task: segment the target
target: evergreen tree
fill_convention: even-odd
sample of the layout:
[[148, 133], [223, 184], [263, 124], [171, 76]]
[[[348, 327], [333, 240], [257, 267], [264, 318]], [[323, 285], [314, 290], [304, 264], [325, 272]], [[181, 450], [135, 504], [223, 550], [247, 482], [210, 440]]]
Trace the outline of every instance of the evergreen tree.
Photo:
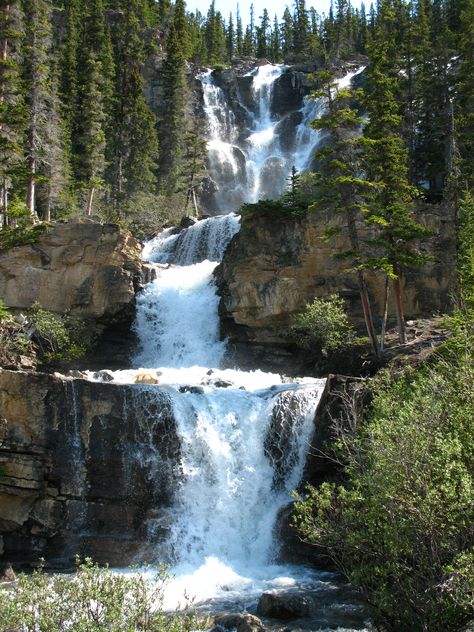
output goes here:
[[283, 21], [281, 27], [282, 52], [284, 60], [289, 60], [294, 50], [293, 37], [294, 39], [293, 20], [291, 14], [287, 6], [283, 15]]
[[120, 27], [114, 31], [116, 58], [116, 102], [113, 120], [113, 133], [111, 141], [112, 160], [108, 168], [107, 178], [112, 188], [112, 198], [116, 212], [120, 213], [120, 205], [125, 199], [140, 191], [152, 191], [156, 182], [155, 172], [158, 149], [155, 117], [145, 101], [143, 79], [141, 71], [147, 55], [145, 32], [147, 25], [144, 21], [145, 14], [143, 0], [121, 0], [121, 8], [122, 14]]
[[240, 11], [238, 5], [237, 6], [236, 31], [236, 50], [237, 56], [243, 56], [243, 37], [244, 39], [242, 21], [240, 14]]
[[459, 49], [460, 55], [457, 76], [457, 94], [456, 105], [458, 141], [462, 160], [462, 171], [463, 177], [470, 187], [474, 187], [474, 163], [473, 159], [474, 151], [474, 76], [473, 72], [474, 64], [474, 0], [460, 0], [459, 5], [460, 12], [458, 20], [459, 28]]
[[44, 163], [49, 150], [49, 138], [46, 133], [47, 125], [53, 115], [51, 108], [52, 99], [51, 94], [50, 68], [49, 63], [52, 38], [50, 13], [51, 7], [49, 0], [25, 0], [24, 4], [26, 33], [25, 44], [25, 79], [29, 85], [26, 97], [27, 109], [27, 138], [25, 149], [27, 168], [27, 190], [26, 203], [33, 221], [37, 218], [36, 207], [36, 185], [40, 168]]
[[19, 1], [5, 1], [0, 2], [0, 215], [0, 226], [8, 221], [9, 197], [12, 191], [15, 175], [23, 163], [23, 151], [25, 116], [26, 116], [22, 91], [20, 71], [22, 35], [22, 9]]
[[[343, 230], [347, 235], [350, 247], [346, 252], [338, 252], [337, 256], [347, 260], [356, 277], [367, 330], [373, 351], [376, 355], [380, 353], [364, 270], [371, 267], [368, 246], [362, 240], [358, 226], [364, 223], [364, 212], [363, 197], [371, 185], [363, 179], [363, 155], [357, 141], [362, 120], [355, 110], [348, 105], [355, 96], [349, 89], [337, 92], [337, 85], [332, 80], [330, 71], [322, 71], [318, 76], [322, 88], [312, 96], [327, 99], [327, 112], [312, 123], [313, 127], [330, 134], [331, 141], [326, 148], [317, 153], [322, 165], [317, 175], [317, 198], [312, 209], [327, 209], [344, 216]], [[327, 240], [342, 231], [330, 230], [326, 235]]]
[[403, 345], [406, 340], [402, 293], [400, 277], [403, 267], [420, 265], [424, 260], [412, 245], [413, 241], [424, 236], [427, 232], [413, 219], [411, 208], [415, 191], [408, 183], [408, 159], [407, 152], [399, 132], [401, 120], [397, 98], [400, 79], [396, 63], [398, 50], [394, 25], [396, 18], [392, 0], [382, 0], [376, 35], [370, 45], [370, 59], [367, 71], [367, 95], [365, 102], [369, 119], [364, 131], [365, 159], [367, 163], [368, 178], [374, 187], [367, 197], [366, 222], [377, 228], [378, 235], [373, 244], [377, 251], [370, 264], [374, 269], [385, 271], [393, 280], [400, 340]]
[[226, 42], [227, 56], [230, 61], [234, 55], [235, 47], [235, 37], [233, 17], [232, 13], [230, 13], [226, 36]]
[[[177, 186], [181, 167], [181, 160], [184, 148], [185, 116], [185, 107], [187, 92], [185, 51], [188, 46], [187, 39], [187, 31], [181, 26], [185, 16], [183, 0], [176, 0], [173, 22], [171, 23], [167, 43], [167, 54], [163, 66], [164, 92], [164, 98], [166, 105], [166, 115], [160, 122], [160, 141], [161, 145], [160, 178], [161, 188], [169, 194], [175, 191]], [[212, 19], [217, 20], [216, 15]]]
[[282, 56], [281, 45], [281, 41], [280, 28], [277, 15], [275, 15], [274, 19], [274, 23], [271, 35], [270, 50], [270, 58], [273, 63], [277, 63], [280, 62]]
[[270, 20], [269, 15], [267, 9], [264, 9], [263, 13], [261, 17], [261, 21], [260, 26], [256, 29], [257, 33], [257, 37], [256, 52], [258, 58], [262, 58], [266, 59], [269, 55], [268, 34], [270, 27]]
[[102, 63], [96, 60], [93, 52], [91, 50], [87, 66], [86, 94], [82, 100], [82, 111], [83, 128], [82, 132], [83, 158], [82, 166], [83, 178], [87, 187], [87, 193], [86, 214], [91, 216], [95, 192], [102, 187], [104, 182], [106, 137], [105, 130], [106, 118], [104, 108]]

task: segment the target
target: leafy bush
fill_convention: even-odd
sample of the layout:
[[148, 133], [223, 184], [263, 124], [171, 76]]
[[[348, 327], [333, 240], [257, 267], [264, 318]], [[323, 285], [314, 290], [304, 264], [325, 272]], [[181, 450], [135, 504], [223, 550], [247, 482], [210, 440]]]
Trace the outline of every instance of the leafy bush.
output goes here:
[[345, 309], [344, 299], [333, 293], [326, 298], [318, 298], [306, 306], [303, 312], [293, 317], [290, 329], [290, 335], [299, 347], [312, 353], [317, 353], [321, 351], [331, 354], [348, 346], [355, 340], [355, 331], [349, 322]]
[[0, 249], [6, 249], [27, 244], [36, 243], [43, 232], [47, 231], [47, 224], [42, 223], [32, 226], [24, 222], [19, 222], [17, 226], [3, 226], [0, 230]]
[[472, 615], [472, 594], [474, 579], [474, 443], [474, 337], [471, 320], [467, 318], [465, 327], [454, 335], [463, 339], [451, 341], [433, 366], [408, 373], [395, 379], [388, 375], [377, 377], [372, 384], [374, 399], [367, 419], [354, 425], [358, 429], [350, 439], [346, 437], [335, 448], [340, 463], [345, 463], [343, 483], [308, 488], [306, 497], [297, 503], [297, 524], [306, 541], [321, 547], [352, 583], [361, 590], [373, 608], [376, 617], [387, 629], [438, 632], [459, 629]]
[[41, 567], [31, 575], [19, 575], [18, 584], [14, 589], [1, 595], [0, 606], [0, 630], [13, 629], [23, 632], [60, 632], [72, 630], [76, 632], [103, 632], [107, 631], [128, 632], [188, 632], [206, 627], [189, 608], [171, 614], [163, 612], [163, 601], [164, 589], [170, 577], [161, 568], [152, 582], [148, 580], [142, 574], [122, 575], [113, 573], [107, 568], [100, 568], [88, 558], [83, 563], [78, 563], [77, 571], [73, 576], [45, 574]]
[[47, 363], [63, 360], [69, 360], [83, 357], [90, 349], [94, 342], [94, 335], [88, 323], [82, 319], [68, 315], [54, 313], [44, 309], [36, 302], [29, 313], [28, 318], [33, 327], [33, 335], [39, 347], [40, 354]]

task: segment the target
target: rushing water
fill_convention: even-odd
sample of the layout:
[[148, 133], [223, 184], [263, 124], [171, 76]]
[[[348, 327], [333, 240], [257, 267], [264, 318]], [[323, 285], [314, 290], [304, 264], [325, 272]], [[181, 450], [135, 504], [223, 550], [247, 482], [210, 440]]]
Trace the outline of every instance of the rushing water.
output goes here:
[[[263, 590], [308, 587], [327, 597], [334, 589], [333, 576], [307, 568], [279, 564], [275, 527], [280, 510], [290, 501], [290, 493], [300, 482], [314, 426], [315, 411], [326, 381], [303, 378], [289, 382], [278, 375], [221, 368], [227, 344], [219, 336], [218, 299], [212, 275], [239, 226], [239, 216], [229, 214], [204, 220], [185, 230], [167, 229], [145, 245], [143, 257], [155, 266], [157, 277], [137, 298], [136, 332], [139, 342], [132, 369], [110, 373], [116, 382], [133, 383], [143, 372], [160, 386], [136, 386], [141, 390], [166, 389], [173, 411], [180, 443], [179, 485], [174, 494], [174, 502], [155, 526], [151, 520], [147, 526], [151, 543], [164, 520], [167, 525], [169, 559], [152, 561], [171, 561], [174, 578], [166, 592], [165, 605], [173, 609], [187, 593], [206, 608], [253, 609]], [[304, 169], [319, 138], [308, 124], [324, 104], [305, 101], [298, 138], [298, 153], [290, 158], [283, 153], [275, 130], [276, 124], [270, 108], [273, 85], [285, 68], [269, 65], [254, 70], [253, 88], [258, 109], [251, 115], [251, 131], [243, 145], [232, 113], [226, 106], [221, 89], [214, 85], [210, 72], [202, 77], [209, 128], [209, 159], [227, 185], [221, 189], [219, 201], [228, 208], [244, 198], [254, 200], [278, 193], [267, 170], [284, 174], [293, 164]], [[144, 458], [154, 458], [149, 449]]]
[[[136, 328], [139, 345], [134, 361], [135, 369], [110, 373], [116, 382], [134, 383], [137, 373], [145, 372], [159, 381], [159, 387], [135, 386], [151, 396], [153, 389], [165, 389], [172, 406], [180, 443], [180, 481], [171, 507], [147, 524], [150, 543], [165, 521], [169, 534], [164, 548], [170, 555], [165, 559], [158, 557], [153, 562], [170, 561], [174, 578], [165, 592], [165, 606], [171, 609], [182, 603], [185, 595], [193, 597], [197, 606], [206, 609], [253, 610], [263, 591], [309, 588], [326, 599], [335, 589], [332, 576], [306, 567], [279, 564], [275, 529], [278, 513], [290, 501], [290, 493], [299, 483], [314, 426], [315, 412], [325, 381], [303, 378], [288, 383], [276, 374], [219, 369], [225, 350], [225, 342], [220, 340], [216, 293], [212, 273], [229, 242], [239, 229], [239, 218], [233, 214], [202, 221], [178, 234], [174, 229], [167, 229], [145, 246], [144, 256], [156, 266], [157, 277], [138, 298]], [[330, 599], [337, 621], [341, 620], [338, 609], [342, 606]], [[153, 461], [154, 453], [146, 448], [142, 458]]]
[[[298, 113], [299, 122], [294, 130], [294, 142], [288, 141], [288, 133], [296, 123], [272, 112], [272, 100], [275, 83], [286, 70], [286, 66], [267, 64], [255, 68], [247, 75], [252, 77], [253, 108], [249, 109], [237, 93], [240, 108], [245, 114], [245, 130], [237, 125], [237, 118], [223, 91], [215, 82], [212, 71], [208, 71], [200, 77], [203, 88], [204, 109], [208, 126], [208, 171], [217, 188], [214, 197], [219, 212], [226, 213], [237, 209], [245, 202], [255, 202], [261, 199], [277, 199], [288, 186], [288, 181], [293, 165], [300, 172], [308, 169], [311, 165], [315, 150], [322, 139], [321, 132], [311, 127], [311, 122], [321, 116], [326, 108], [325, 98], [312, 99], [306, 96]], [[350, 85], [351, 79], [363, 69], [361, 68], [346, 75], [337, 81], [337, 89]]]

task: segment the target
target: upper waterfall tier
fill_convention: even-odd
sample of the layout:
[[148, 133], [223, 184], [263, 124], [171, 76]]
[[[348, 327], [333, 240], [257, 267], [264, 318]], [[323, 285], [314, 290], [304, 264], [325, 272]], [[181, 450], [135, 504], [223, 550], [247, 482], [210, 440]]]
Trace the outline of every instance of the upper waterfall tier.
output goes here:
[[[280, 93], [288, 70], [286, 66], [266, 64], [255, 68], [232, 84], [232, 88], [221, 86], [218, 75], [210, 70], [200, 76], [203, 89], [204, 111], [207, 119], [208, 171], [215, 190], [206, 202], [211, 210], [221, 213], [226, 213], [236, 210], [244, 203], [255, 202], [261, 199], [278, 199], [286, 189], [293, 165], [300, 172], [311, 167], [316, 149], [322, 138], [321, 133], [311, 128], [311, 122], [319, 117], [326, 110], [325, 98], [311, 99], [298, 93], [297, 105], [283, 112], [276, 102], [276, 92]], [[340, 87], [350, 84], [352, 77], [362, 69], [346, 75], [337, 82]], [[285, 81], [286, 91], [290, 82]]]

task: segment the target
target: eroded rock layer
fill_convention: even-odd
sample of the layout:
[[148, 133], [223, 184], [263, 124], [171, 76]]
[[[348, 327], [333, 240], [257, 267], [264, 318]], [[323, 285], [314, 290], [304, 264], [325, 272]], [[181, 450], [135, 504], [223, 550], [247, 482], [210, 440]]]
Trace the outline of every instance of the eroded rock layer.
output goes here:
[[98, 562], [122, 565], [130, 564], [138, 552], [146, 556], [146, 546], [153, 546], [156, 555], [166, 534], [166, 509], [170, 504], [178, 473], [179, 445], [169, 398], [165, 391], [155, 386], [123, 385], [66, 379], [44, 374], [0, 371], [0, 415], [2, 419], [0, 442], [0, 539], [5, 559], [16, 562], [33, 562], [43, 557], [52, 563], [69, 565], [76, 554], [93, 556]]

